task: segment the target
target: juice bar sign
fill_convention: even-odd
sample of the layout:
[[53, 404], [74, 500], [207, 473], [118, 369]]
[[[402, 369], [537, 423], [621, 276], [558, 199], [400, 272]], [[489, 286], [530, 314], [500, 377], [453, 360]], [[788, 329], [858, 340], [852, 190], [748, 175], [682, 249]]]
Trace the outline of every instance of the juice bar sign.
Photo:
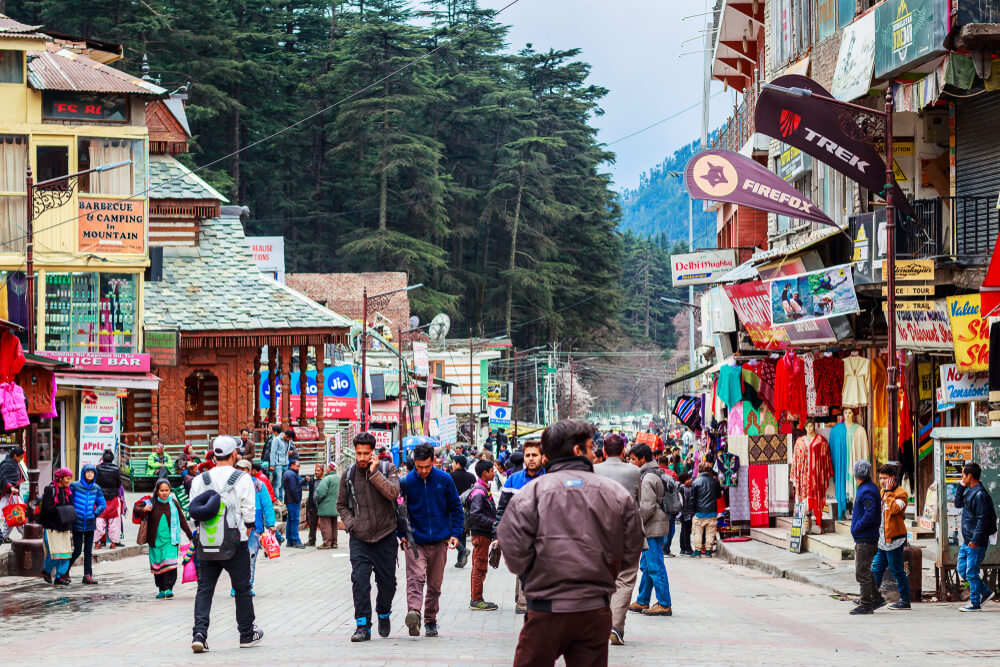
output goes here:
[[115, 254], [145, 254], [145, 209], [143, 200], [92, 199], [80, 197], [78, 204], [78, 243], [80, 252]]

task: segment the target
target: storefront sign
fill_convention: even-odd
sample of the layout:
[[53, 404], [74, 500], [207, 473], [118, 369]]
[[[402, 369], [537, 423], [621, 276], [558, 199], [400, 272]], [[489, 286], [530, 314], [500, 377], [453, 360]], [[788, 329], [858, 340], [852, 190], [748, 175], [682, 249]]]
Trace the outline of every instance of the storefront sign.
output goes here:
[[179, 365], [180, 349], [180, 332], [176, 330], [165, 330], [145, 329], [144, 334], [144, 343], [143, 348], [150, 357], [151, 364], [161, 367], [175, 367]]
[[818, 41], [824, 40], [835, 32], [837, 28], [837, 10], [838, 0], [816, 0], [816, 29]]
[[[896, 260], [895, 273], [895, 277], [897, 281], [919, 282], [924, 281], [933, 281], [935, 276], [934, 264], [934, 260]], [[884, 259], [882, 262], [882, 275], [886, 275], [886, 263]]]
[[921, 401], [930, 401], [934, 396], [936, 387], [933, 382], [933, 365], [929, 362], [918, 362], [918, 375], [920, 384], [919, 389], [919, 397]]
[[873, 245], [872, 241], [874, 214], [868, 213], [849, 217], [849, 229], [853, 242], [853, 248], [852, 263], [857, 284], [869, 284], [874, 281]]
[[112, 121], [125, 122], [127, 118], [127, 104], [125, 95], [111, 95], [92, 93], [77, 93], [66, 91], [42, 91], [42, 118], [47, 119], [81, 120], [88, 121]]
[[[948, 351], [953, 349], [952, 331], [947, 312], [947, 306], [944, 301], [909, 302], [897, 302], [895, 313], [897, 332], [896, 338], [898, 346], [903, 349]], [[883, 311], [888, 305], [883, 301]]]
[[837, 227], [836, 223], [811, 201], [775, 174], [753, 159], [731, 151], [716, 149], [702, 150], [690, 159], [685, 168], [684, 179], [687, 190], [694, 199], [720, 201], [735, 204], [794, 218]]
[[881, 78], [894, 75], [917, 63], [926, 61], [944, 51], [943, 43], [948, 30], [949, 0], [889, 0], [875, 8], [873, 13], [876, 46], [874, 60], [876, 77]]
[[770, 294], [772, 322], [778, 324], [827, 318], [860, 312], [853, 281], [851, 266], [847, 264], [770, 281]]
[[510, 429], [510, 419], [511, 409], [508, 407], [491, 405], [489, 408], [489, 425], [491, 429], [497, 429], [501, 428]]
[[92, 199], [80, 197], [78, 201], [78, 241], [79, 251], [83, 253], [126, 254], [144, 254], [146, 250], [145, 245], [145, 199]]
[[704, 284], [718, 282], [719, 278], [735, 268], [737, 263], [735, 250], [731, 249], [714, 250], [671, 255], [671, 270], [673, 286]]
[[80, 416], [80, 432], [78, 456], [80, 470], [86, 464], [98, 465], [101, 461], [103, 452], [109, 449], [115, 452], [117, 458], [120, 429], [119, 400], [114, 389], [83, 389], [81, 393]]
[[800, 149], [790, 146], [784, 144], [780, 144], [781, 151], [779, 155], [777, 170], [778, 175], [784, 180], [788, 182], [792, 181], [805, 172], [811, 169], [811, 157], [803, 153]]
[[[353, 367], [348, 364], [324, 369], [324, 419], [355, 419], [358, 404], [358, 396]], [[306, 417], [315, 419], [317, 408], [316, 370], [307, 372]], [[290, 375], [291, 401], [291, 419], [299, 418], [300, 373], [296, 371]], [[269, 371], [261, 371], [259, 404], [262, 411], [266, 411], [270, 408], [269, 389]], [[282, 391], [280, 376], [275, 383], [276, 413], [281, 417]]]
[[142, 353], [107, 353], [39, 351], [39, 355], [52, 359], [71, 364], [74, 370], [81, 371], [143, 373], [150, 371], [150, 355]]
[[418, 341], [414, 341], [412, 345], [414, 369], [414, 375], [421, 377], [427, 377], [429, 370], [428, 348], [426, 343]]
[[452, 444], [457, 442], [457, 417], [454, 415], [449, 415], [439, 420], [440, 433], [439, 431], [439, 440], [442, 445]]
[[259, 270], [275, 278], [279, 282], [284, 283], [285, 270], [284, 237], [279, 236], [246, 237], [252, 256]]
[[[934, 293], [934, 287], [931, 285], [896, 285], [894, 288], [894, 293], [896, 297], [932, 297]], [[888, 291], [887, 285], [881, 288], [881, 293], [883, 297], [887, 297]]]
[[942, 400], [947, 403], [966, 403], [974, 401], [988, 401], [989, 390], [988, 375], [984, 373], [973, 374], [960, 372], [953, 363], [940, 366], [939, 370], [941, 385], [943, 391]]
[[956, 364], [959, 371], [964, 372], [984, 371], [989, 369], [989, 320], [980, 316], [980, 295], [976, 293], [947, 298], [948, 311], [951, 324], [955, 353]]
[[388, 450], [392, 444], [392, 430], [383, 430], [373, 429], [369, 431], [375, 438], [376, 442], [376, 449], [381, 448]]
[[948, 403], [944, 401], [944, 390], [940, 387], [935, 388], [936, 404], [936, 408], [937, 412], [943, 412], [954, 409], [956, 407], [954, 403]]
[[[848, 101], [867, 95], [871, 82], [873, 69], [875, 48], [875, 31], [874, 16], [870, 13], [859, 18], [844, 29], [833, 79], [831, 85], [831, 92], [837, 99]], [[854, 13], [853, 5], [849, 10], [852, 17]]]

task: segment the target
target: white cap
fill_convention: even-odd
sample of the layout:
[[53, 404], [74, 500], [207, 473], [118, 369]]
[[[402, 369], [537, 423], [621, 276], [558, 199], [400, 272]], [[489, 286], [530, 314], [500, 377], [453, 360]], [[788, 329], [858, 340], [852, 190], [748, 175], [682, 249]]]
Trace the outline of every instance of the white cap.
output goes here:
[[225, 435], [219, 435], [213, 441], [213, 452], [217, 458], [227, 458], [233, 451], [237, 449], [239, 445], [236, 439], [231, 436]]

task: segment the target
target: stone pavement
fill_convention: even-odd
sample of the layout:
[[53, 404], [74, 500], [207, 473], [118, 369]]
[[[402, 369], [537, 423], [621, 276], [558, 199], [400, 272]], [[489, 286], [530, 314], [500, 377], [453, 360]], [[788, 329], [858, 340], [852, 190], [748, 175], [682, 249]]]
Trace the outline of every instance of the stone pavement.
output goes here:
[[[279, 560], [258, 562], [256, 613], [266, 637], [256, 649], [238, 650], [233, 605], [223, 582], [219, 585], [210, 636], [211, 653], [195, 656], [189, 650], [194, 584], [179, 585], [176, 600], [157, 601], [145, 556], [97, 564], [95, 573], [101, 585], [87, 588], [77, 583], [58, 591], [38, 579], [0, 578], [0, 654], [20, 665], [41, 662], [80, 665], [268, 664], [409, 665], [510, 665], [521, 620], [513, 611], [513, 577], [503, 569], [490, 571], [486, 584], [486, 597], [501, 604], [498, 612], [468, 611], [469, 570], [448, 567], [439, 619], [442, 635], [438, 639], [410, 638], [402, 624], [404, 567], [400, 562], [391, 637], [357, 645], [348, 642], [354, 622], [344, 535], [338, 551], [284, 550]], [[956, 604], [921, 604], [909, 612], [880, 611], [875, 616], [853, 617], [847, 614], [851, 606], [812, 586], [726, 563], [721, 559], [675, 558], [667, 560], [675, 615], [669, 619], [628, 615], [625, 647], [611, 647], [612, 665], [656, 665], [686, 663], [735, 664], [868, 664], [880, 660], [903, 664], [956, 663], [1000, 656], [999, 605], [991, 602], [984, 614], [958, 614]]]

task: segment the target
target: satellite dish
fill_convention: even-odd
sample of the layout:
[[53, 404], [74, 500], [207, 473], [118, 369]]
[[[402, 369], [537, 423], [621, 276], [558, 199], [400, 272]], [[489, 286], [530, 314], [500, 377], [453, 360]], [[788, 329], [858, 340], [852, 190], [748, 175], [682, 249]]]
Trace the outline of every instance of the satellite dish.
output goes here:
[[412, 329], [419, 327], [420, 321], [418, 316], [413, 315], [408, 319], [409, 328]]
[[439, 346], [443, 346], [446, 336], [450, 329], [450, 320], [449, 316], [443, 313], [438, 313], [432, 320], [429, 326], [428, 333], [431, 342]]

